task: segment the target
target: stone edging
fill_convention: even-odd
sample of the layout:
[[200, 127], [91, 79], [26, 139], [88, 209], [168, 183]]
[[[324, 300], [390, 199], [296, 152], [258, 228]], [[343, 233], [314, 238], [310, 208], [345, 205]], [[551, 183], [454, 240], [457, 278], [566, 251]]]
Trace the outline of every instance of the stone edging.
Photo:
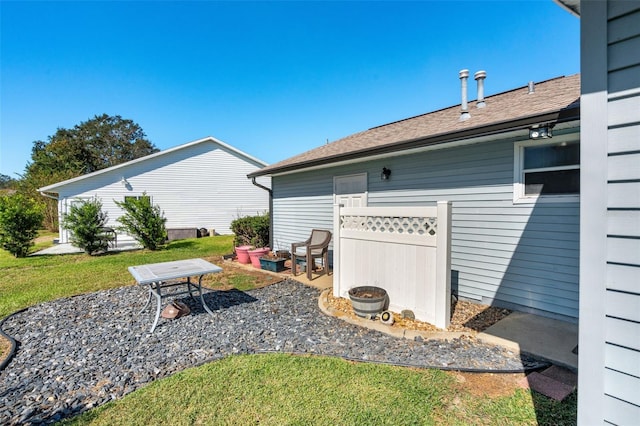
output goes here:
[[27, 308], [17, 311], [7, 316], [0, 321], [0, 337], [5, 339], [9, 342], [10, 346], [8, 351], [0, 360], [0, 371], [4, 370], [4, 369], [9, 363], [15, 354], [17, 348], [17, 344], [16, 340], [12, 337], [8, 335], [3, 331], [2, 327], [5, 321], [13, 316], [26, 310]]
[[341, 312], [336, 310], [328, 305], [328, 298], [329, 292], [333, 290], [329, 288], [323, 291], [318, 299], [318, 305], [321, 311], [327, 315], [335, 317], [354, 325], [367, 328], [378, 331], [397, 338], [403, 338], [413, 340], [418, 337], [424, 340], [441, 340], [454, 339], [464, 337], [476, 338], [471, 334], [463, 332], [433, 331], [410, 330], [401, 328], [394, 328], [381, 322], [368, 320], [364, 318], [359, 318], [355, 319]]

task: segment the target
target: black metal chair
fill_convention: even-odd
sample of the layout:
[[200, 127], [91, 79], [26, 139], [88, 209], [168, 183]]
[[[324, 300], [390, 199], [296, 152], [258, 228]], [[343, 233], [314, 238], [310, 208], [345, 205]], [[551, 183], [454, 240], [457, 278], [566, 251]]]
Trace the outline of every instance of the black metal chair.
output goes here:
[[117, 248], [117, 235], [116, 231], [112, 228], [108, 227], [101, 227], [100, 230], [101, 235], [104, 239], [108, 241], [108, 246], [112, 248]]
[[[307, 278], [311, 281], [312, 270], [315, 265], [315, 259], [319, 258], [322, 259], [323, 272], [328, 275], [328, 249], [332, 234], [331, 232], [327, 230], [313, 229], [309, 238], [302, 242], [292, 243], [291, 247], [292, 273], [295, 277], [297, 268], [296, 258], [305, 258], [306, 264]], [[306, 252], [300, 253], [297, 249], [304, 248]]]

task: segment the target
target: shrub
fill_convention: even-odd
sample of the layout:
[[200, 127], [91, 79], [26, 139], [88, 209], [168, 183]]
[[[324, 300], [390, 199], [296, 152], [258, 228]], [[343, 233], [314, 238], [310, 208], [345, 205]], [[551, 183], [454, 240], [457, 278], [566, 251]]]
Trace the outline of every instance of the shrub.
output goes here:
[[107, 250], [109, 242], [112, 240], [112, 236], [106, 234], [103, 229], [107, 221], [107, 214], [102, 211], [102, 203], [97, 199], [92, 199], [72, 204], [70, 210], [63, 218], [63, 227], [70, 231], [70, 240], [73, 245], [85, 251], [86, 254], [92, 255], [98, 252], [103, 252]]
[[265, 247], [269, 245], [270, 237], [270, 223], [269, 214], [268, 212], [262, 215], [241, 217], [236, 219], [231, 222], [231, 228], [235, 235], [234, 242], [235, 246], [250, 245], [257, 247]]
[[43, 215], [41, 206], [32, 200], [22, 195], [17, 194], [9, 196], [4, 196], [0, 197], [0, 245], [3, 249], [8, 251], [16, 257], [25, 257], [28, 253], [31, 246], [33, 246], [33, 240], [37, 235], [37, 231], [40, 227], [43, 219]]
[[156, 250], [162, 247], [165, 243], [167, 238], [166, 223], [166, 219], [159, 206], [151, 204], [151, 198], [144, 193], [142, 197], [126, 197], [123, 202], [114, 201], [118, 206], [124, 210], [125, 214], [116, 220], [123, 225], [117, 229], [124, 231], [135, 238], [144, 247], [151, 250]]

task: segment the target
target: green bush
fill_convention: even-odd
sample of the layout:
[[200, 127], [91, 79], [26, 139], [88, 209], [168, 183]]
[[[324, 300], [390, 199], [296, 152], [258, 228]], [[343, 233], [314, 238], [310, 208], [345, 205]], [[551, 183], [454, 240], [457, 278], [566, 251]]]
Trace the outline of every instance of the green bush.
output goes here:
[[97, 199], [92, 199], [73, 204], [68, 212], [63, 218], [63, 227], [70, 231], [70, 240], [73, 245], [83, 250], [90, 255], [100, 252], [107, 251], [109, 243], [113, 237], [105, 233], [104, 228], [107, 221], [107, 214], [102, 211], [102, 203]]
[[270, 237], [270, 223], [269, 212], [262, 215], [241, 217], [236, 219], [231, 222], [231, 228], [235, 235], [234, 242], [235, 246], [250, 245], [256, 247], [266, 247], [269, 245]]
[[127, 233], [132, 236], [144, 247], [151, 250], [156, 250], [162, 247], [167, 240], [166, 219], [159, 206], [151, 204], [151, 198], [144, 193], [142, 197], [125, 197], [124, 202], [115, 201], [116, 204], [125, 211], [124, 215], [116, 220], [122, 224], [118, 229]]
[[41, 206], [32, 200], [22, 195], [17, 194], [13, 195], [0, 197], [0, 246], [12, 254], [16, 257], [25, 257], [28, 253], [31, 246], [33, 246], [33, 240], [37, 235], [37, 231], [41, 226], [43, 219], [43, 214]]

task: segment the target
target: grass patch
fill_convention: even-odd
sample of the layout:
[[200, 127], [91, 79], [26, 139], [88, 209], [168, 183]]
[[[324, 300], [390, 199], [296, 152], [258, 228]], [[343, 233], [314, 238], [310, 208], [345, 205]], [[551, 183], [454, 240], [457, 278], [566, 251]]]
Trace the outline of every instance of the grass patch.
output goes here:
[[340, 359], [320, 357], [301, 357], [279, 354], [233, 356], [193, 369], [186, 370], [171, 377], [154, 383], [117, 401], [91, 411], [65, 423], [71, 425], [93, 424], [97, 425], [198, 424], [227, 425], [232, 424], [295, 425], [434, 424], [432, 413], [442, 410], [450, 378], [443, 372], [431, 370], [419, 371], [383, 365], [352, 363]]
[[566, 402], [556, 403], [543, 396], [520, 389], [499, 397], [477, 396], [456, 385], [451, 374], [436, 370], [422, 370], [374, 364], [355, 363], [335, 358], [271, 354], [233, 356], [199, 367], [186, 370], [171, 377], [157, 381], [125, 397], [63, 422], [64, 425], [134, 425], [163, 424], [182, 425], [205, 424], [227, 425], [250, 424], [273, 425], [409, 425], [539, 425], [576, 425], [575, 393]]
[[[158, 251], [140, 250], [124, 252], [113, 252], [99, 256], [90, 256], [83, 254], [33, 256], [25, 258], [16, 258], [6, 251], [0, 251], [0, 268], [3, 272], [3, 278], [0, 282], [0, 319], [16, 311], [35, 304], [64, 297], [134, 284], [135, 282], [127, 269], [127, 266], [200, 257], [211, 260], [233, 250], [233, 236], [217, 236], [206, 238], [173, 241], [166, 248]], [[249, 289], [250, 285], [247, 280], [244, 290]]]

